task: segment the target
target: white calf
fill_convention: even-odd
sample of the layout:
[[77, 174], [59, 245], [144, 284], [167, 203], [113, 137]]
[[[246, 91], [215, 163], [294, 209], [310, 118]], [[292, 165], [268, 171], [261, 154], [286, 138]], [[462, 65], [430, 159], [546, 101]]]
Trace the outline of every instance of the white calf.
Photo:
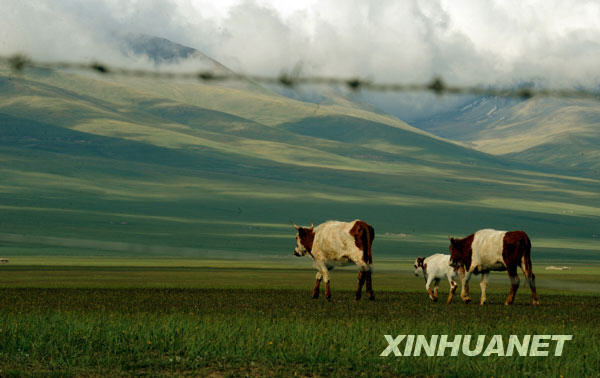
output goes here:
[[[432, 301], [437, 301], [439, 283], [442, 278], [447, 278], [450, 284], [451, 289], [448, 298], [447, 303], [451, 303], [455, 291], [457, 287], [456, 278], [457, 280], [457, 274], [450, 265], [450, 255], [439, 254], [435, 254], [426, 258], [418, 257], [414, 262], [415, 273], [416, 277], [422, 272], [426, 282], [426, 288]], [[434, 284], [434, 290], [433, 293], [430, 287], [433, 282]]]

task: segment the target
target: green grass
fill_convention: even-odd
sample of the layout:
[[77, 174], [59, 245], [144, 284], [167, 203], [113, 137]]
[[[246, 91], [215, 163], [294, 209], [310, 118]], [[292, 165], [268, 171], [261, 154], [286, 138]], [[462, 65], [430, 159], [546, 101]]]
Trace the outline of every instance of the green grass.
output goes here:
[[[15, 257], [0, 268], [0, 375], [42, 374], [77, 375], [267, 375], [334, 376], [465, 375], [503, 376], [594, 375], [600, 362], [597, 320], [600, 286], [600, 265], [568, 263], [570, 271], [545, 271], [546, 261], [534, 265], [542, 306], [531, 307], [529, 290], [522, 286], [512, 307], [503, 306], [509, 284], [505, 273], [492, 273], [488, 293], [488, 306], [464, 305], [458, 298], [450, 305], [429, 302], [422, 279], [412, 275], [411, 260], [384, 260], [377, 263], [374, 278], [377, 301], [355, 301], [353, 292], [356, 282], [355, 268], [336, 269], [332, 273], [333, 301], [309, 299], [314, 276], [308, 259], [292, 259], [283, 261], [166, 259], [33, 257]], [[478, 335], [573, 334], [574, 340], [566, 344], [562, 357], [379, 357], [386, 345], [384, 334], [465, 334]], [[441, 282], [441, 299], [447, 295], [448, 283]], [[472, 285], [473, 298], [479, 295], [476, 277]]]
[[[467, 368], [469, 375], [519, 376], [524, 374], [536, 376], [561, 375], [586, 376], [596, 374], [599, 361], [598, 328], [592, 324], [597, 320], [597, 297], [546, 295], [542, 306], [533, 308], [520, 298], [512, 308], [501, 305], [503, 296], [493, 294], [488, 297], [494, 303], [484, 307], [459, 303], [450, 305], [429, 303], [424, 293], [379, 292], [376, 302], [354, 301], [350, 292], [338, 291], [332, 303], [308, 299], [306, 290], [160, 289], [3, 289], [0, 304], [0, 366], [3, 374], [140, 374], [304, 375], [372, 376], [417, 375], [464, 375]], [[567, 344], [562, 357], [384, 357], [378, 356], [387, 345], [383, 334], [470, 334], [474, 335], [572, 334], [575, 340]]]
[[[309, 258], [299, 258], [293, 257], [273, 259], [267, 261], [234, 259], [204, 260], [180, 258], [150, 258], [146, 259], [107, 257], [10, 257], [8, 265], [0, 265], [0, 287], [18, 288], [22, 287], [39, 288], [45, 287], [64, 288], [208, 288], [296, 289], [304, 288], [308, 291], [314, 279], [315, 271]], [[600, 266], [596, 264], [571, 262], [539, 261], [533, 265], [538, 287], [546, 293], [566, 295], [593, 295], [600, 292]], [[376, 289], [386, 291], [424, 291], [424, 279], [413, 277], [413, 260], [381, 259], [375, 261], [376, 277]], [[354, 266], [335, 268], [332, 273], [332, 287], [336, 290], [353, 290], [356, 282], [356, 270]], [[488, 291], [495, 293], [505, 293], [508, 289], [508, 278], [505, 272], [492, 272]], [[571, 269], [566, 271], [548, 271], [544, 268], [550, 265], [567, 265]], [[447, 293], [447, 282], [441, 282], [441, 289]], [[480, 289], [475, 278], [474, 292]]]

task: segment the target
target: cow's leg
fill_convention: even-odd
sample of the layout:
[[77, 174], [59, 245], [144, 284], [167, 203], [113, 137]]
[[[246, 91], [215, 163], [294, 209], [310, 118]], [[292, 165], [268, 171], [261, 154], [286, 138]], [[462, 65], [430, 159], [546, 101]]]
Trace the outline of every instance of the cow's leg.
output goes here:
[[455, 280], [451, 277], [448, 278], [450, 285], [450, 290], [447, 302], [449, 304], [451, 303], [452, 299], [458, 285], [457, 284]]
[[527, 256], [523, 256], [521, 266], [523, 272], [527, 280], [531, 290], [532, 294], [532, 305], [538, 305], [539, 301], [537, 295], [535, 283], [535, 276], [532, 271], [532, 266], [530, 258]]
[[358, 276], [358, 285], [356, 295], [356, 300], [360, 300], [361, 296], [362, 287], [365, 282], [366, 284], [366, 292], [368, 295], [369, 300], [374, 300], [375, 298], [373, 291], [372, 284], [372, 270], [365, 270], [367, 271], [360, 270]]
[[370, 266], [369, 265], [369, 270], [365, 271], [366, 279], [366, 292], [369, 296], [369, 300], [375, 300], [374, 291], [373, 293], [372, 276], [372, 271]]
[[323, 281], [324, 281], [326, 285], [325, 297], [329, 302], [331, 299], [331, 291], [330, 287], [329, 270], [327, 267], [322, 273], [323, 277]]
[[364, 285], [366, 278], [366, 272], [362, 270], [359, 270], [358, 275], [358, 284], [356, 294], [356, 300], [360, 300], [361, 299], [363, 283]]
[[434, 278], [434, 296], [436, 302], [438, 298], [438, 296], [439, 284], [440, 280], [436, 278], [435, 280]]
[[[320, 274], [322, 281], [324, 281], [326, 285], [326, 289], [325, 296], [327, 300], [331, 300], [331, 293], [329, 281], [329, 270], [333, 268], [331, 267], [326, 265], [325, 263], [321, 262], [316, 262], [315, 265]], [[317, 274], [317, 279], [319, 278], [319, 274]]]
[[320, 284], [322, 280], [322, 274], [321, 272], [317, 272], [316, 275], [316, 281], [315, 285], [313, 289], [312, 298], [314, 299], [318, 299], [320, 294]]
[[483, 272], [482, 274], [480, 283], [481, 291], [480, 305], [484, 305], [486, 301], [486, 291], [489, 273], [490, 272]]
[[434, 293], [431, 289], [431, 284], [433, 283], [434, 279], [432, 275], [430, 275], [427, 279], [426, 284], [425, 286], [427, 291], [429, 294], [429, 298], [433, 301], [435, 302], [437, 299]]
[[520, 280], [518, 275], [516, 266], [512, 265], [508, 267], [507, 268], [511, 283], [511, 287], [509, 295], [506, 300], [505, 305], [509, 305], [513, 303], [514, 299], [520, 283]]
[[471, 302], [471, 298], [469, 292], [469, 281], [471, 277], [472, 273], [473, 270], [469, 270], [468, 272], [464, 273], [464, 268], [463, 270], [459, 270], [459, 275], [461, 275], [461, 281], [462, 285], [461, 294], [461, 298], [465, 303], [469, 303]]
[[372, 274], [371, 265], [362, 260], [362, 255], [359, 256], [351, 257], [352, 261], [359, 267], [358, 279], [358, 283], [356, 295], [356, 299], [359, 300], [361, 297], [362, 287], [366, 282], [366, 293], [368, 294], [370, 301], [375, 299], [373, 292], [372, 283]]
[[328, 301], [330, 301], [332, 296], [331, 294], [330, 283], [328, 279], [326, 282], [326, 287], [325, 296]]

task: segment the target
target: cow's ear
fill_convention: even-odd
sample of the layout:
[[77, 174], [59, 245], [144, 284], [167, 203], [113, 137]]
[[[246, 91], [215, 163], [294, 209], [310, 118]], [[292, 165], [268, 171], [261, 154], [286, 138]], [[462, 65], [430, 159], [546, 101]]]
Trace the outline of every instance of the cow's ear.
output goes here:
[[453, 237], [449, 236], [448, 237], [450, 241], [450, 243], [454, 245], [455, 243], [455, 239]]

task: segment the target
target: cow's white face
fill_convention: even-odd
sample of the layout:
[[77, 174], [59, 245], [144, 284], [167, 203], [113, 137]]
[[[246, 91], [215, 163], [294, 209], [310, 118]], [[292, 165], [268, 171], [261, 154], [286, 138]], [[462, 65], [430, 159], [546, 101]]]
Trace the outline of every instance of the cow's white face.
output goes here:
[[417, 275], [417, 277], [422, 274], [423, 274], [423, 266], [424, 258], [420, 257], [419, 257], [415, 260], [414, 265], [415, 270], [414, 273], [416, 277]]
[[294, 250], [294, 256], [304, 256], [311, 253], [314, 237], [314, 230], [313, 232], [314, 224], [309, 228], [296, 226], [294, 225], [298, 232], [296, 236], [296, 246]]
[[302, 243], [299, 235], [296, 235], [296, 246], [293, 253], [294, 253], [295, 256], [305, 256], [308, 252], [307, 250]]

